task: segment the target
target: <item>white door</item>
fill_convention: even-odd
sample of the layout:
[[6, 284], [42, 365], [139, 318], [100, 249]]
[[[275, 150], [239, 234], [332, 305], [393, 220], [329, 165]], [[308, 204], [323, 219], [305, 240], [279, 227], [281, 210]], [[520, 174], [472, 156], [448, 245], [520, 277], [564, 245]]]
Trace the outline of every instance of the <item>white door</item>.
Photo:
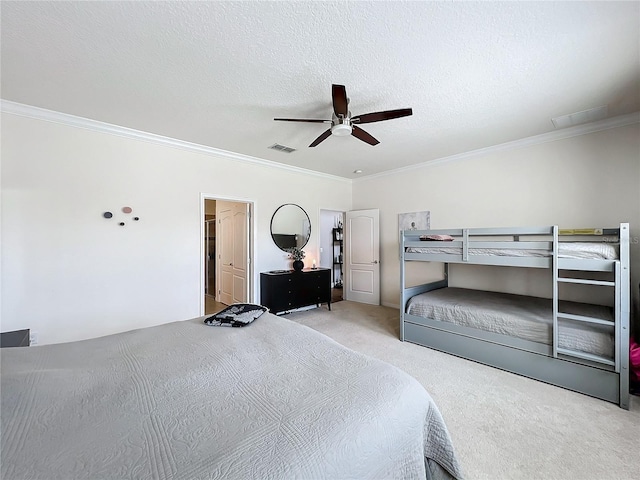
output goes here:
[[248, 231], [248, 204], [239, 203], [235, 203], [232, 212], [233, 234], [233, 259], [232, 263], [233, 287], [233, 291], [232, 296], [234, 303], [247, 303], [247, 298], [248, 258], [249, 260], [247, 235]]
[[373, 209], [346, 212], [345, 233], [345, 249], [344, 256], [346, 280], [344, 287], [345, 296], [347, 300], [376, 305], [380, 305], [380, 277], [379, 244], [379, 209]]
[[218, 222], [216, 234], [218, 260], [217, 264], [218, 272], [218, 301], [225, 304], [242, 303], [247, 301], [248, 256], [248, 243], [247, 239], [248, 227], [248, 204], [234, 202], [216, 201], [216, 218]]

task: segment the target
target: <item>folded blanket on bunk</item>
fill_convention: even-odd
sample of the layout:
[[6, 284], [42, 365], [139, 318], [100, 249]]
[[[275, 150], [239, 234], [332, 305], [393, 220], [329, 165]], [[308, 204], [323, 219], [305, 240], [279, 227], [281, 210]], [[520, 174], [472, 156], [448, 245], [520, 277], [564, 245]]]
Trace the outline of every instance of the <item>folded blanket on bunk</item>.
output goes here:
[[449, 235], [434, 234], [432, 235], [422, 235], [418, 238], [422, 241], [453, 241], [455, 238]]

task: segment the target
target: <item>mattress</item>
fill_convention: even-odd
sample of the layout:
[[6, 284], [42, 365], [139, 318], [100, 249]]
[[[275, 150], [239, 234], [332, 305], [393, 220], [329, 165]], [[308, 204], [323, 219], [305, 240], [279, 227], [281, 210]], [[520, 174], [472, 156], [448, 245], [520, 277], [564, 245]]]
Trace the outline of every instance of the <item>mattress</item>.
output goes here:
[[[614, 260], [619, 258], [617, 245], [610, 243], [572, 242], [559, 242], [558, 256], [562, 258]], [[549, 257], [553, 252], [540, 249], [511, 249], [489, 248], [476, 248], [470, 247], [468, 250], [469, 255], [501, 256], [518, 257]], [[451, 245], [448, 246], [446, 242], [431, 241], [423, 247], [407, 247], [405, 252], [410, 253], [439, 254], [449, 254], [462, 255], [463, 251], [462, 247]]]
[[359, 479], [387, 478], [391, 479], [460, 478], [460, 469], [443, 419], [428, 393], [415, 379], [393, 366], [348, 349], [312, 329], [267, 313], [243, 329], [207, 326], [201, 318], [66, 344], [1, 349], [1, 478], [12, 479], [232, 479], [350, 478]]
[[[552, 345], [553, 315], [552, 299], [548, 299], [503, 293], [448, 287], [420, 294], [410, 299], [407, 305], [407, 313], [414, 315], [518, 338], [548, 345]], [[614, 359], [614, 329], [606, 325], [589, 324], [560, 319], [559, 338], [559, 347], [594, 354], [610, 359]], [[610, 307], [565, 301], [559, 301], [559, 311], [572, 314], [596, 317], [614, 322], [613, 311]]]

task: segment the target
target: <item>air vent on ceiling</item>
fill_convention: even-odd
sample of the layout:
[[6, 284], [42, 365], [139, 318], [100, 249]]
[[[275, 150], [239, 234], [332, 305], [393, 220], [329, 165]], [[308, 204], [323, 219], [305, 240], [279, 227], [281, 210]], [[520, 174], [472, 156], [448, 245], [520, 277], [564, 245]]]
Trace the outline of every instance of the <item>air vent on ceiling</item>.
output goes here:
[[289, 147], [284, 146], [276, 143], [277, 144], [274, 144], [269, 147], [268, 148], [288, 153], [294, 152], [296, 149]]
[[573, 126], [592, 122], [606, 118], [608, 113], [608, 109], [607, 105], [602, 106], [582, 111], [558, 117], [552, 118], [552, 121], [556, 129], [565, 128]]

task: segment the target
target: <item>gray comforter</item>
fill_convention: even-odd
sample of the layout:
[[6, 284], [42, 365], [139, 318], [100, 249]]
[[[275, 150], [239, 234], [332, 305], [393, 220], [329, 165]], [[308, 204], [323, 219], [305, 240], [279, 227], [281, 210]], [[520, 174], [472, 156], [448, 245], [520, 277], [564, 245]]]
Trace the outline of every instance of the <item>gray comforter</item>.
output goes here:
[[208, 478], [241, 479], [369, 479], [413, 479], [461, 475], [445, 425], [433, 401], [418, 382], [395, 367], [344, 348], [321, 333], [267, 313], [246, 328], [224, 328], [205, 326], [200, 318], [88, 340], [57, 345], [1, 349], [1, 473], [3, 479], [120, 479], [191, 479]]

